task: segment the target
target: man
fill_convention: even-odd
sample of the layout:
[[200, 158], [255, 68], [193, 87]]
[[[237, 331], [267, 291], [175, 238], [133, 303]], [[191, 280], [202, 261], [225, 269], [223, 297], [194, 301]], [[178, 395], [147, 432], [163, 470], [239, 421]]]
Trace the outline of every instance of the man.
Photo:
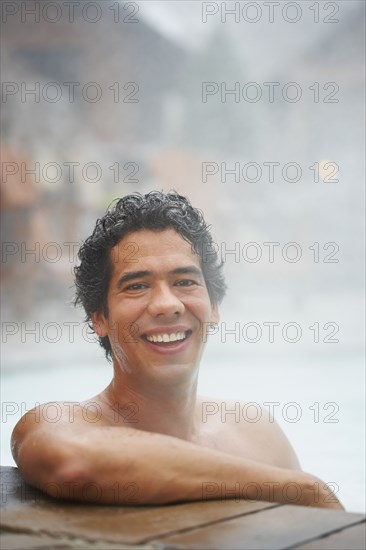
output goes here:
[[214, 250], [212, 239], [200, 212], [192, 207], [187, 199], [175, 193], [150, 192], [146, 195], [134, 194], [123, 198], [97, 222], [94, 232], [83, 244], [79, 253], [80, 264], [76, 269], [76, 302], [83, 305], [87, 318], [107, 354], [113, 361], [114, 375], [110, 385], [98, 395], [80, 404], [60, 403], [64, 414], [58, 423], [48, 422], [41, 409], [28, 412], [19, 422], [13, 431], [12, 444], [13, 454], [24, 479], [54, 497], [111, 504], [161, 504], [171, 502], [233, 497], [343, 509], [338, 500], [322, 481], [302, 471], [293, 449], [279, 427], [264, 412], [257, 423], [228, 421], [223, 424], [216, 414], [203, 418], [205, 402], [220, 404], [219, 400], [196, 396], [199, 365], [209, 327], [219, 321], [218, 305], [226, 291], [221, 266]]

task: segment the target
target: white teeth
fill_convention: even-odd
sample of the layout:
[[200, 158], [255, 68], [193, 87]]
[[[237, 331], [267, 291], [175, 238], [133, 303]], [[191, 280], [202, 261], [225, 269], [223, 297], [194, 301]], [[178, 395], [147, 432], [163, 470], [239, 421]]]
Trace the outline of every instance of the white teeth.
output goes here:
[[154, 343], [167, 342], [172, 342], [182, 340], [186, 338], [186, 333], [184, 332], [176, 332], [178, 333], [173, 333], [169, 335], [165, 333], [163, 334], [156, 335], [146, 336], [147, 340]]

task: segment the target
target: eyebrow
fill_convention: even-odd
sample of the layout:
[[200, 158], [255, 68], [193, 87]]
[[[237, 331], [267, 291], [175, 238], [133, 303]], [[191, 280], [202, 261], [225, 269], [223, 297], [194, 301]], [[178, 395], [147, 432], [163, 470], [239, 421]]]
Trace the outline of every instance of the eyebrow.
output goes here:
[[195, 266], [189, 266], [185, 267], [180, 267], [175, 269], [170, 272], [172, 274], [192, 274], [202, 277], [202, 273], [200, 269]]
[[[126, 273], [120, 277], [117, 283], [117, 288], [121, 288], [125, 283], [137, 279], [152, 276], [154, 272], [146, 270], [142, 270], [138, 271], [134, 271]], [[200, 269], [195, 266], [188, 266], [184, 267], [178, 267], [168, 273], [173, 275], [180, 274], [193, 274], [197, 276], [202, 278], [202, 273]]]

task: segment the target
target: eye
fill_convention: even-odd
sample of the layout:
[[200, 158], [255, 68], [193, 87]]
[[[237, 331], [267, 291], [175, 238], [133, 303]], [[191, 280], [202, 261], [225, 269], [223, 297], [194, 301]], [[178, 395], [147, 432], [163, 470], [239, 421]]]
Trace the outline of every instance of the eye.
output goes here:
[[194, 280], [186, 279], [182, 279], [184, 280], [180, 280], [175, 283], [176, 286], [190, 286], [197, 285], [197, 284]]
[[124, 289], [127, 290], [141, 290], [147, 288], [147, 285], [143, 283], [136, 283], [129, 285]]

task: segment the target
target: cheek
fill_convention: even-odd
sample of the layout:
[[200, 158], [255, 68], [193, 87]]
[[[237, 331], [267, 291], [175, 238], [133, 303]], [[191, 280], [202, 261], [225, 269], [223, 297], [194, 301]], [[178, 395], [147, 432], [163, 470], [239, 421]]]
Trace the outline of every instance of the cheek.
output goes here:
[[209, 299], [205, 296], [196, 297], [192, 296], [183, 301], [186, 308], [197, 317], [200, 319], [205, 319], [210, 316], [211, 312], [211, 305]]
[[122, 299], [115, 299], [111, 309], [110, 307], [110, 317], [117, 319], [132, 319], [137, 317], [145, 310], [147, 305], [146, 300], [141, 298], [137, 299], [136, 298], [132, 299], [124, 298]]

